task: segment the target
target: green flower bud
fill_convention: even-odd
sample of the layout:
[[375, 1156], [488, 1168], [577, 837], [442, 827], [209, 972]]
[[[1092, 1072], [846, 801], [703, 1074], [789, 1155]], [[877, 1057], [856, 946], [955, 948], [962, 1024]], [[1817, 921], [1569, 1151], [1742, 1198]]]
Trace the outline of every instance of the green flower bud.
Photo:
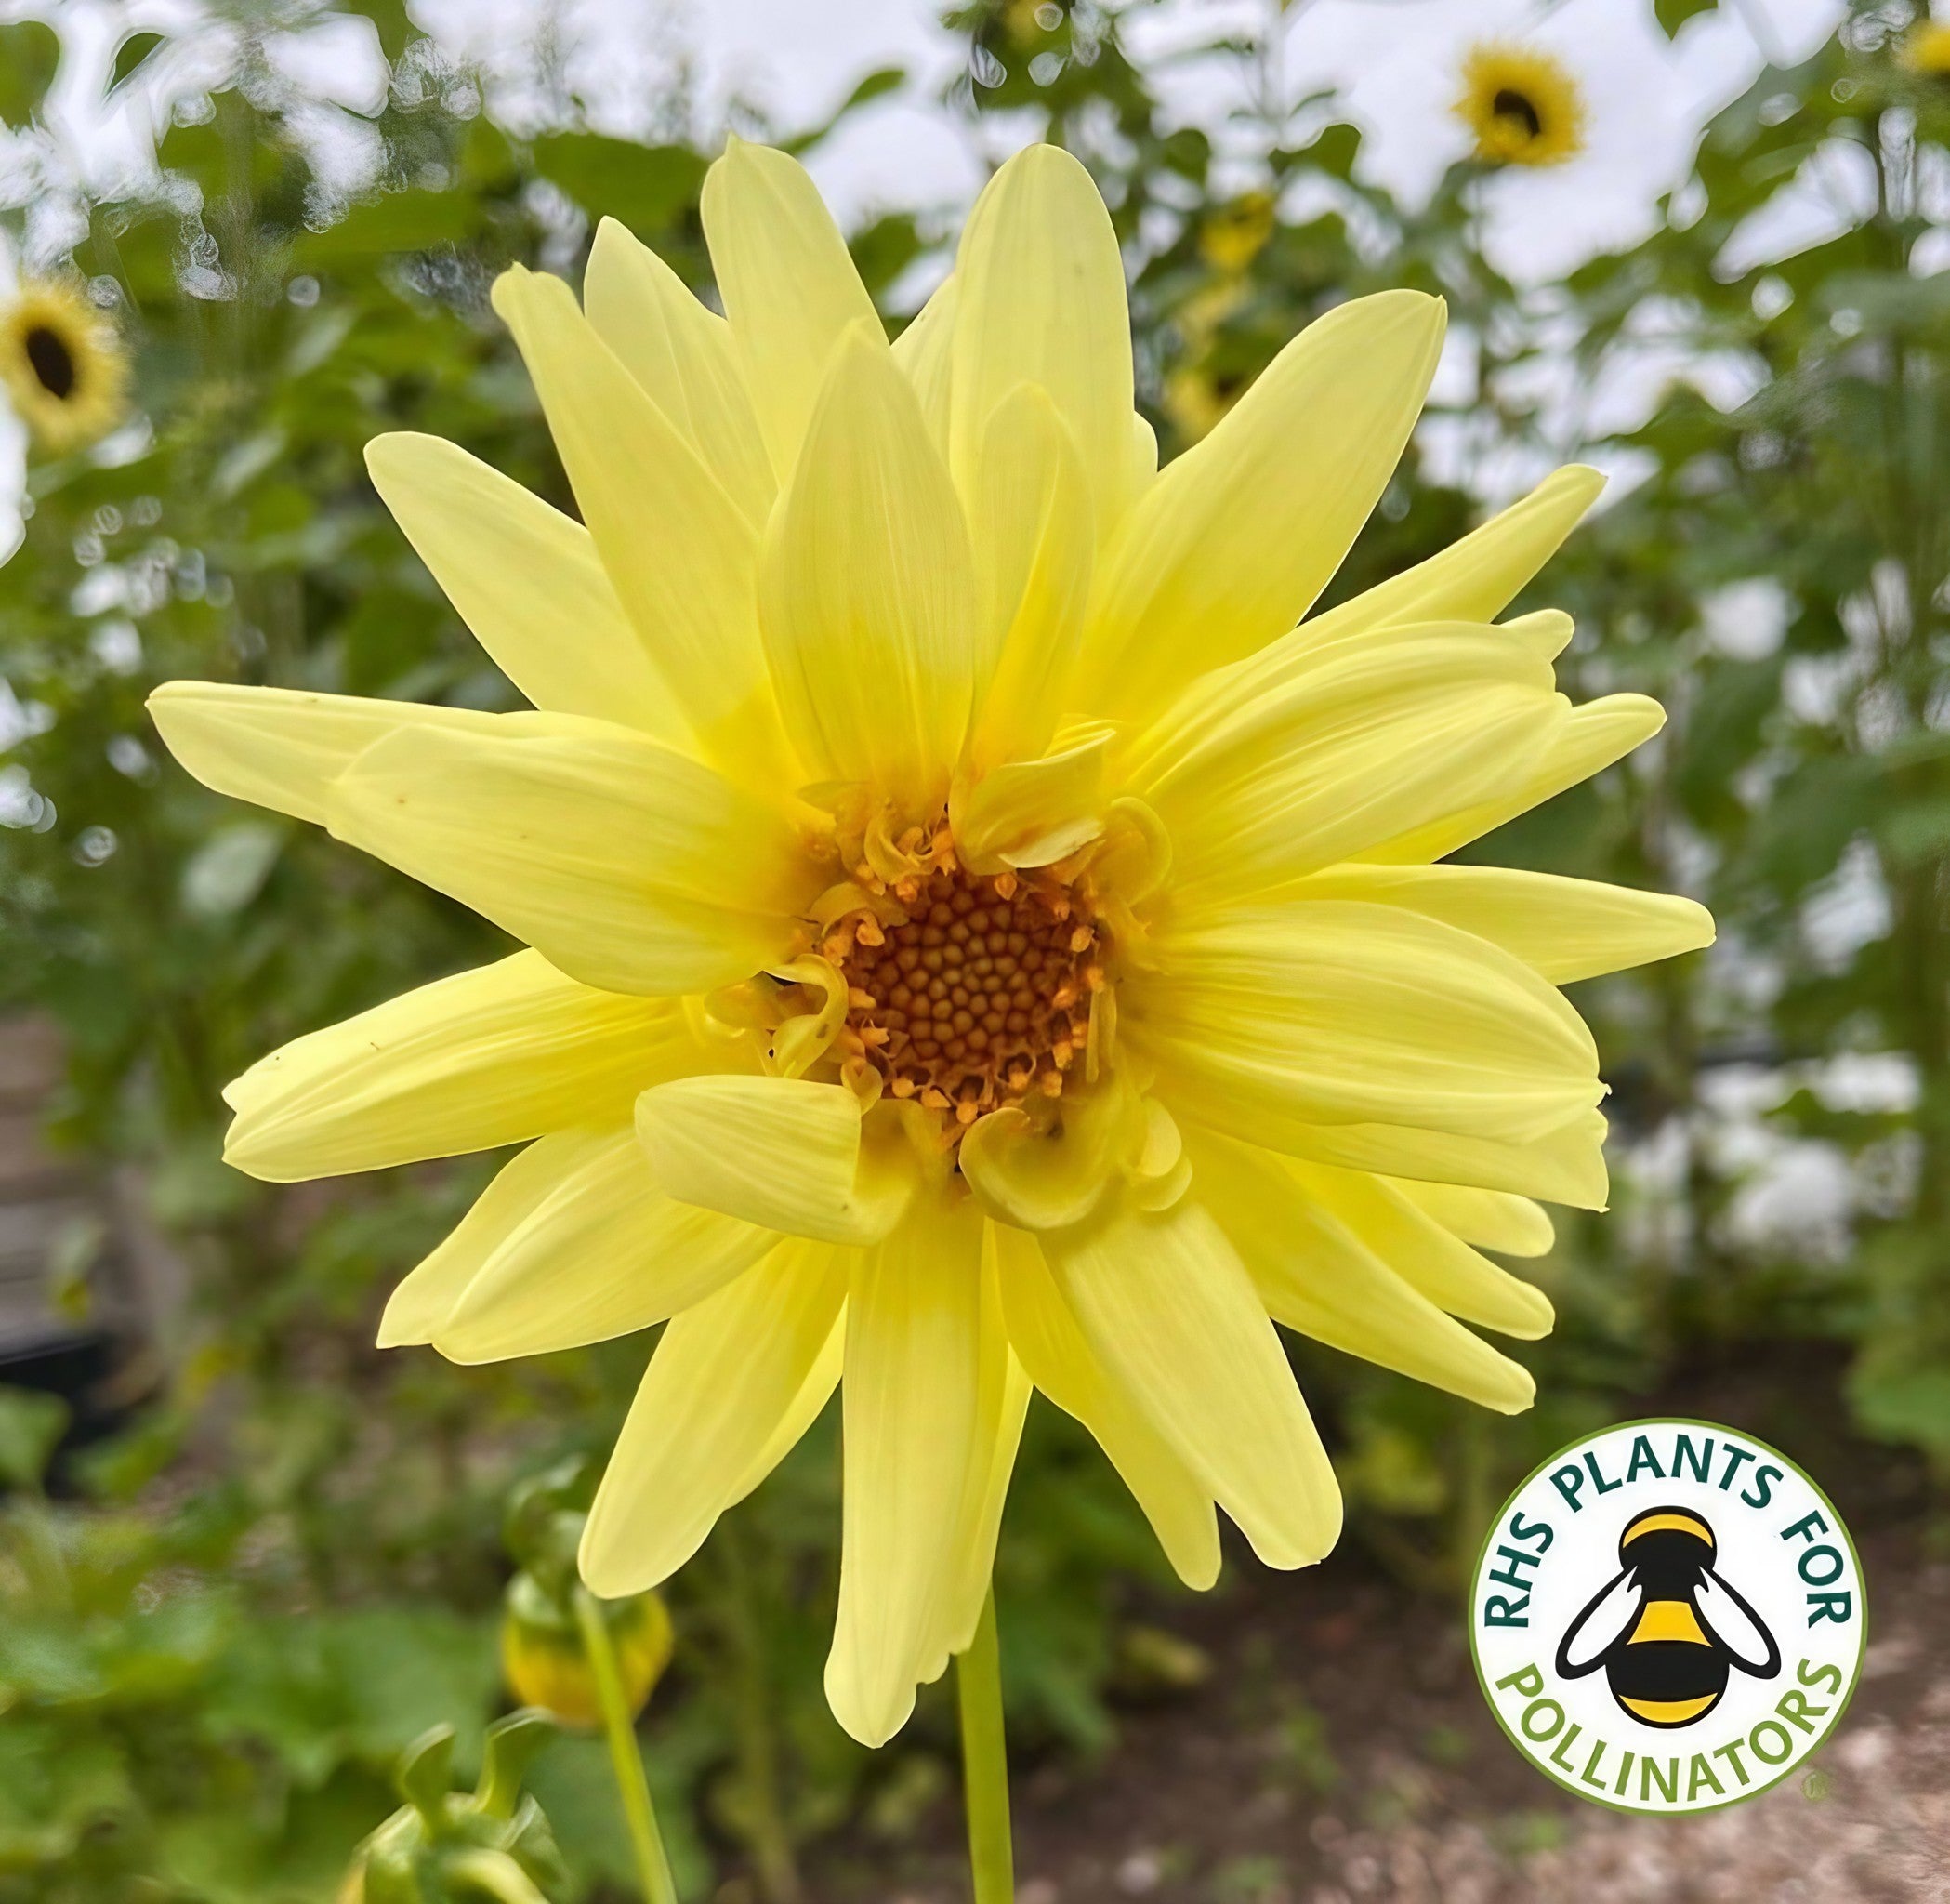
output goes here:
[[556, 1728], [547, 1713], [525, 1709], [498, 1721], [487, 1730], [481, 1779], [472, 1794], [451, 1790], [454, 1730], [448, 1726], [436, 1726], [407, 1748], [396, 1771], [396, 1784], [406, 1804], [357, 1847], [336, 1904], [453, 1904], [485, 1898], [503, 1904], [546, 1904], [565, 1895], [566, 1872], [547, 1820], [533, 1797], [521, 1794], [520, 1784], [530, 1763]]

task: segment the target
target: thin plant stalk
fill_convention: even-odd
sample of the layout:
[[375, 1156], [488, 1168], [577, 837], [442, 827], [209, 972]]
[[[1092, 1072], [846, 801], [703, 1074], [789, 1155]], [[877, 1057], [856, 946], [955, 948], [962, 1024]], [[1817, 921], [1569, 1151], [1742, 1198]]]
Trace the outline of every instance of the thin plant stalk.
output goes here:
[[645, 1904], [677, 1904], [677, 1896], [647, 1781], [631, 1712], [625, 1696], [618, 1662], [599, 1600], [579, 1584], [575, 1590], [575, 1611], [603, 1717], [604, 1730]]
[[743, 1533], [734, 1517], [726, 1517], [716, 1535], [726, 1582], [723, 1613], [733, 1659], [736, 1691], [735, 1712], [739, 1759], [748, 1803], [747, 1833], [766, 1904], [800, 1904], [803, 1893], [780, 1793], [776, 1727], [767, 1692], [763, 1630], [753, 1601], [753, 1572]]
[[967, 1825], [975, 1904], [1014, 1904], [1013, 1859], [1004, 1719], [1001, 1697], [999, 1647], [994, 1593], [990, 1589], [969, 1649], [957, 1657], [956, 1669]]

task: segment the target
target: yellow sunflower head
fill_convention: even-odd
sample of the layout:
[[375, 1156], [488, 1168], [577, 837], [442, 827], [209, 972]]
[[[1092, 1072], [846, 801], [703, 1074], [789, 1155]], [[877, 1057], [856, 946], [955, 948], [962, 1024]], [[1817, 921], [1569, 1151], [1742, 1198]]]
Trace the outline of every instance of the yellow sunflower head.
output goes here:
[[518, 267], [496, 286], [578, 501], [578, 521], [437, 438], [381, 436], [367, 462], [410, 542], [534, 711], [505, 714], [184, 681], [152, 698], [166, 744], [208, 786], [313, 823], [486, 915], [529, 948], [298, 1038], [229, 1086], [231, 1161], [280, 1183], [520, 1144], [524, 1147], [387, 1305], [380, 1340], [480, 1363], [665, 1327], [580, 1538], [582, 1579], [612, 1599], [658, 1586], [842, 1393], [843, 1560], [826, 1693], [849, 1731], [881, 1743], [978, 1628], [1024, 1412], [1034, 1390], [1087, 1425], [1131, 1488], [1185, 1580], [1215, 1580], [1221, 1508], [1273, 1567], [1317, 1562], [1337, 1539], [1340, 1497], [1275, 1325], [1508, 1412], [1530, 1404], [1532, 1378], [1474, 1330], [1543, 1334], [1551, 1304], [1494, 1259], [1548, 1249], [1544, 1201], [1602, 1207], [1599, 1059], [1562, 985], [1709, 942], [1711, 920], [1691, 901], [1443, 859], [1639, 745], [1663, 716], [1633, 694], [1573, 707], [1552, 678], [1568, 616], [1499, 618], [1595, 496], [1596, 474], [1567, 469], [1452, 549], [1323, 615], [1309, 614], [1391, 477], [1438, 362], [1444, 309], [1408, 290], [1346, 301], [1296, 337], [1201, 441], [1164, 469], [1139, 414], [1120, 245], [1088, 173], [1062, 151], [1035, 145], [1001, 168], [972, 212], [952, 274], [893, 346], [810, 178], [785, 154], [735, 142], [707, 178], [702, 212], [724, 316], [613, 221], [599, 231], [582, 290]]
[[1273, 194], [1264, 191], [1250, 191], [1208, 212], [1200, 227], [1198, 240], [1200, 253], [1207, 264], [1223, 275], [1234, 276], [1245, 271], [1262, 251], [1275, 230], [1277, 208]]
[[36, 439], [52, 451], [82, 448], [104, 436], [119, 421], [124, 410], [128, 374], [127, 359], [109, 322], [72, 285], [52, 281], [26, 281], [0, 307], [0, 375], [14, 406]]
[[1925, 19], [1917, 22], [1900, 41], [1898, 59], [1904, 69], [1926, 79], [1940, 81], [1950, 80], [1950, 24]]
[[1469, 52], [1462, 70], [1463, 89], [1454, 109], [1475, 137], [1475, 156], [1484, 164], [1550, 166], [1573, 158], [1584, 149], [1585, 112], [1581, 88], [1571, 71], [1553, 56], [1536, 49], [1496, 44], [1479, 44]]

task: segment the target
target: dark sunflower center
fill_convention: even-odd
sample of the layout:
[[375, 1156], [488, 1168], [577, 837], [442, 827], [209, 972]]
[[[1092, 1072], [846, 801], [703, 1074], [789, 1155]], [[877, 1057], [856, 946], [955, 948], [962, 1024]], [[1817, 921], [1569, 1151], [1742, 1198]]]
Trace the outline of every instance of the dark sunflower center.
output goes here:
[[73, 391], [77, 378], [75, 359], [65, 339], [54, 329], [46, 325], [34, 325], [27, 331], [23, 342], [24, 352], [36, 379], [48, 393], [59, 400], [67, 400]]
[[1495, 118], [1513, 121], [1522, 127], [1527, 137], [1535, 139], [1542, 131], [1542, 119], [1537, 108], [1529, 98], [1509, 86], [1497, 89], [1492, 99], [1492, 112]]
[[940, 1109], [955, 1109], [964, 1122], [1001, 1104], [1019, 1103], [1032, 1094], [1060, 1095], [1064, 1073], [1083, 1055], [1093, 994], [1103, 985], [1104, 940], [1080, 893], [1030, 878], [979, 879], [958, 869], [934, 872], [922, 883], [905, 923], [888, 926], [880, 945], [857, 944], [839, 965], [852, 994], [849, 1025], [896, 1097], [917, 1097]]

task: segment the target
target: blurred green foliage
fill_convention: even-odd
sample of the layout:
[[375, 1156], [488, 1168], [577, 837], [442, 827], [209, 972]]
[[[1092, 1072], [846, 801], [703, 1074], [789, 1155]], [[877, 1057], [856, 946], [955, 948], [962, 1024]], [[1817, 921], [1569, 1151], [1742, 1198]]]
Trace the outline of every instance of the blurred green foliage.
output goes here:
[[[569, 495], [487, 286], [515, 259], [575, 275], [596, 217], [615, 215], [707, 289], [697, 203], [707, 152], [596, 130], [547, 40], [534, 49], [542, 112], [505, 122], [394, 1], [225, 0], [197, 30], [232, 63], [210, 95], [175, 99], [152, 178], [91, 199], [34, 113], [54, 66], [47, 41], [9, 26], [0, 117], [29, 127], [12, 231], [33, 262], [79, 271], [135, 350], [139, 418], [99, 452], [34, 463], [26, 543], [0, 575], [0, 1002], [53, 1015], [70, 1056], [52, 1130], [76, 1153], [137, 1173], [149, 1216], [190, 1267], [192, 1299], [160, 1343], [154, 1391], [119, 1435], [64, 1460], [56, 1500], [42, 1486], [61, 1418], [33, 1396], [0, 1399], [0, 1900], [331, 1898], [354, 1845], [388, 1817], [398, 1754], [442, 1724], [469, 1769], [494, 1712], [501, 1501], [520, 1476], [606, 1449], [647, 1353], [644, 1342], [471, 1370], [370, 1347], [379, 1301], [485, 1181], [479, 1162], [276, 1193], [220, 1164], [221, 1085], [278, 1042], [500, 949], [482, 922], [313, 832], [209, 796], [163, 758], [140, 706], [156, 681], [191, 675], [496, 707], [515, 705], [376, 502], [360, 452], [389, 428], [447, 435], [565, 508]], [[1864, 6], [1805, 67], [1768, 73], [1717, 119], [1654, 236], [1545, 287], [1512, 284], [1482, 250], [1482, 170], [1460, 162], [1414, 207], [1368, 182], [1331, 97], [1288, 98], [1270, 50], [1247, 40], [1200, 53], [1239, 64], [1245, 104], [1220, 126], [1177, 125], [1119, 35], [1125, 7], [988, 0], [950, 16], [970, 48], [955, 103], [1071, 143], [1100, 175], [1133, 267], [1140, 390], [1169, 453], [1213, 421], [1303, 323], [1349, 294], [1404, 283], [1448, 297], [1457, 372], [1334, 592], [1340, 597], [1430, 552], [1481, 517], [1478, 486], [1597, 450], [1635, 480], [1550, 568], [1536, 596], [1576, 613], [1570, 691], [1656, 693], [1674, 719], [1644, 754], [1486, 843], [1485, 858], [1697, 892], [1722, 919], [1719, 951], [1583, 988], [1614, 1087], [1617, 1210], [1567, 1224], [1543, 1276], [1563, 1321], [1534, 1355], [1543, 1401], [1514, 1423], [1297, 1344], [1352, 1502], [1351, 1534], [1406, 1578], [1444, 1584], [1507, 1481], [1571, 1434], [1714, 1356], [1831, 1343], [1861, 1427], [1950, 1466], [1950, 299], [1944, 235], [1950, 88], [1902, 72], [1891, 53], [1908, 8]], [[739, 1859], [771, 1899], [797, 1897], [798, 1847], [852, 1818], [898, 1836], [950, 1803], [953, 1720], [938, 1695], [878, 1760], [838, 1733], [818, 1692], [837, 1574], [837, 1430], [829, 1417], [672, 1586], [677, 1657], [645, 1726], [651, 1770], [687, 1895]], [[1150, 1535], [1093, 1448], [1045, 1408], [1031, 1417], [998, 1568], [1018, 1737], [1105, 1750], [1128, 1622], [1168, 1590]], [[280, 74], [280, 38], [347, 10], [370, 20], [391, 73], [383, 105], [357, 126], [379, 169], [348, 200], [323, 159], [315, 105]], [[560, 1738], [529, 1778], [568, 1858], [567, 1895], [626, 1894], [629, 1860], [596, 1739]], [[853, 234], [863, 274], [898, 321], [947, 232], [903, 214]], [[1843, 1189], [1832, 1222], [1768, 1223], [1758, 1180], [1822, 1158]], [[1751, 236], [1788, 203], [1830, 205], [1829, 234], [1781, 259]], [[754, 129], [804, 152], [898, 80], [872, 74], [825, 126]], [[134, 91], [167, 64], [172, 43], [134, 33], [107, 79]], [[1622, 430], [1585, 399], [1619, 387], [1643, 394]], [[1333, 1759], [1298, 1719], [1293, 1750], [1318, 1784]], [[1658, 4], [1668, 31], [1704, 7]]]

